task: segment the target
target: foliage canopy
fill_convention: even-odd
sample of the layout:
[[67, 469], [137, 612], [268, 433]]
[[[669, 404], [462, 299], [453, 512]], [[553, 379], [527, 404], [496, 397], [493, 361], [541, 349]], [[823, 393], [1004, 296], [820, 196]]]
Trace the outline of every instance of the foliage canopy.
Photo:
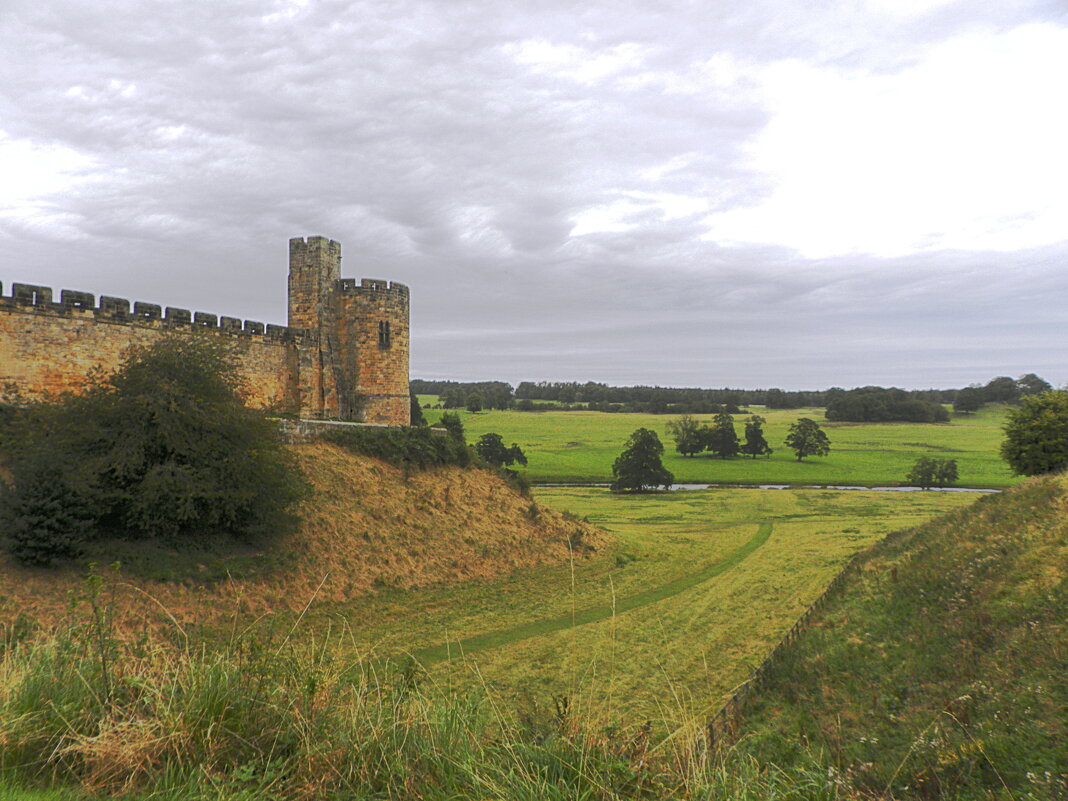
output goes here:
[[920, 457], [910, 470], [906, 478], [909, 483], [925, 490], [933, 486], [941, 488], [953, 483], [959, 478], [957, 460], [949, 459], [936, 459], [929, 457]]
[[475, 451], [485, 462], [496, 467], [509, 466], [516, 463], [523, 465], [527, 465], [527, 459], [520, 447], [517, 443], [512, 443], [511, 447], [505, 446], [502, 436], [492, 431], [482, 435], [475, 445]]
[[739, 448], [742, 453], [755, 459], [758, 456], [770, 456], [773, 452], [766, 440], [763, 429], [766, 419], [758, 415], [752, 415], [745, 423], [745, 443]]
[[9, 533], [8, 547], [22, 561], [40, 564], [75, 555], [86, 541], [111, 535], [134, 539], [210, 539], [220, 535], [248, 537], [273, 531], [283, 524], [285, 508], [300, 496], [304, 485], [297, 466], [280, 441], [275, 423], [245, 405], [233, 353], [225, 345], [196, 338], [167, 338], [147, 347], [133, 347], [113, 376], [92, 375], [90, 387], [81, 395], [70, 395], [22, 410], [10, 463], [14, 487], [5, 491], [2, 507]]
[[797, 460], [801, 461], [804, 457], [813, 455], [822, 456], [830, 452], [830, 440], [817, 423], [809, 418], [801, 418], [790, 426], [785, 442], [788, 447], [795, 451]]
[[706, 445], [702, 427], [693, 416], [687, 414], [682, 416], [677, 420], [667, 422], [666, 429], [675, 441], [676, 451], [686, 456], [692, 456], [704, 449]]
[[1005, 429], [1005, 438], [1001, 446], [1001, 455], [1009, 464], [1015, 474], [1030, 476], [1068, 469], [1068, 393], [1061, 391], [1049, 391], [1040, 394], [1023, 396], [1019, 407], [1009, 410]]
[[827, 402], [825, 416], [829, 421], [875, 422], [901, 421], [927, 423], [948, 422], [948, 413], [941, 404], [924, 400], [898, 388], [866, 387], [835, 393]]
[[739, 451], [739, 443], [731, 414], [725, 411], [721, 411], [714, 416], [711, 427], [707, 428], [705, 444], [710, 451], [720, 458], [731, 458], [737, 455]]
[[642, 492], [659, 486], [668, 487], [674, 482], [674, 475], [664, 467], [661, 460], [663, 446], [655, 432], [644, 428], [640, 428], [631, 434], [622, 453], [615, 461], [612, 468], [614, 479], [610, 486], [613, 491], [622, 492]]

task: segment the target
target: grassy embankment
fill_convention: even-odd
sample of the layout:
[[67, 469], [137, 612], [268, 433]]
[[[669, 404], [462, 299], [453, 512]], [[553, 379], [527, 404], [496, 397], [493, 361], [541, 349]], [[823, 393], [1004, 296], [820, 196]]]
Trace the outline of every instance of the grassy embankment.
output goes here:
[[1038, 478], [1006, 495], [986, 497], [971, 507], [891, 539], [864, 558], [862, 569], [817, 617], [815, 625], [790, 648], [746, 711], [740, 748], [782, 766], [810, 762], [807, 748], [821, 750], [827, 767], [840, 781], [869, 795], [905, 798], [992, 798], [1065, 799], [1068, 795], [1068, 560], [1068, 476]]
[[[225, 542], [216, 547], [196, 547], [188, 542], [177, 548], [158, 542], [112, 541], [95, 545], [86, 561], [122, 564], [119, 589], [130, 627], [149, 622], [166, 628], [176, 622], [189, 632], [197, 628], [209, 636], [264, 615], [285, 619], [296, 617], [309, 604], [342, 603], [369, 593], [500, 577], [521, 569], [567, 561], [573, 555], [569, 540], [582, 540], [600, 548], [608, 543], [604, 535], [591, 527], [546, 509], [535, 518], [530, 515], [530, 502], [493, 471], [444, 468], [410, 474], [377, 460], [357, 457], [340, 448], [320, 443], [296, 446], [296, 453], [314, 491], [297, 509], [302, 524], [293, 535], [254, 547]], [[10, 620], [20, 613], [48, 627], [65, 615], [67, 593], [79, 586], [84, 571], [76, 566], [66, 570], [22, 568], [6, 555], [0, 555], [0, 620]]]
[[[507, 443], [518, 442], [528, 457], [527, 478], [535, 482], [610, 482], [611, 466], [629, 435], [640, 426], [657, 432], [665, 446], [664, 464], [680, 483], [819, 484], [875, 486], [902, 484], [908, 471], [919, 457], [949, 458], [958, 461], [961, 487], [1003, 488], [1018, 483], [999, 456], [1004, 409], [990, 406], [973, 415], [956, 415], [946, 424], [881, 423], [833, 423], [825, 421], [823, 409], [767, 410], [754, 406], [750, 410], [766, 418], [765, 435], [774, 452], [770, 458], [724, 460], [705, 455], [686, 457], [676, 453], [665, 426], [675, 416], [663, 415], [549, 411], [541, 412], [493, 411], [472, 414], [459, 409], [470, 442], [489, 431], [500, 433]], [[831, 439], [830, 455], [799, 461], [783, 443], [790, 424], [801, 416], [817, 420]], [[744, 415], [734, 415], [738, 436], [744, 436]], [[423, 409], [428, 420], [436, 422], [443, 410]], [[708, 415], [696, 417], [703, 423], [711, 420]], [[426, 402], [435, 396], [422, 396]]]

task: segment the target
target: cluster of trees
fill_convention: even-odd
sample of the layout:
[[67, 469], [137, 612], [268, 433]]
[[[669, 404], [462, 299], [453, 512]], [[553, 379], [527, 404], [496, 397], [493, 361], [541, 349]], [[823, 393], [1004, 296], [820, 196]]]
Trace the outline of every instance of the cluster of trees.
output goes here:
[[927, 423], [949, 422], [949, 413], [941, 403], [924, 400], [900, 389], [870, 386], [846, 391], [828, 392], [825, 415], [829, 421], [878, 422], [897, 421]]
[[653, 386], [632, 386], [614, 387], [596, 382], [521, 382], [514, 393], [517, 399], [550, 400], [565, 403], [649, 404], [654, 403], [665, 405], [738, 405], [755, 401], [745, 396], [755, 394], [741, 390], [727, 389], [677, 388]]
[[749, 390], [726, 388], [721, 389], [679, 388], [640, 385], [615, 387], [596, 382], [521, 382], [516, 388], [505, 382], [467, 382], [412, 380], [412, 393], [439, 395], [443, 408], [466, 408], [471, 411], [514, 408], [521, 411], [563, 410], [584, 409], [606, 412], [669, 414], [714, 414], [725, 411], [736, 414], [746, 405], [763, 405], [770, 409], [826, 407], [828, 420], [859, 422], [945, 422], [949, 417], [943, 406], [951, 403], [957, 412], [973, 411], [990, 402], [1016, 403], [1020, 398], [1050, 390], [1050, 384], [1034, 374], [1030, 373], [1016, 379], [1000, 376], [983, 385], [956, 389], [907, 390], [872, 386], [848, 390], [837, 387], [819, 391], [790, 391], [777, 388]]
[[[764, 435], [763, 426], [766, 419], [757, 415], [750, 416], [745, 422], [745, 440], [740, 442], [735, 429], [733, 418], [729, 413], [721, 412], [714, 417], [710, 425], [700, 423], [689, 414], [667, 424], [668, 433], [674, 438], [677, 452], [690, 457], [706, 450], [721, 458], [731, 458], [740, 454], [754, 458], [761, 456], [770, 456], [773, 452]], [[798, 460], [814, 455], [825, 455], [829, 452], [830, 444], [828, 437], [814, 420], [802, 418], [791, 425], [785, 444], [797, 454]]]
[[958, 479], [958, 467], [956, 461], [951, 459], [937, 459], [929, 457], [920, 457], [910, 470], [906, 478], [909, 483], [925, 490], [933, 486], [941, 488], [953, 483]]
[[134, 348], [113, 376], [98, 376], [82, 395], [66, 395], [51, 403], [35, 404], [9, 413], [4, 433], [6, 464], [13, 476], [10, 486], [0, 481], [0, 516], [8, 550], [23, 562], [40, 565], [79, 555], [90, 542], [110, 538], [209, 542], [226, 537], [253, 538], [276, 531], [289, 523], [286, 507], [301, 495], [306, 486], [295, 461], [279, 440], [277, 424], [244, 405], [241, 382], [232, 352], [221, 343], [193, 338], [167, 338], [147, 348]]
[[484, 409], [507, 409], [511, 407], [513, 399], [513, 388], [509, 383], [497, 381], [475, 382], [433, 381], [415, 379], [410, 382], [410, 390], [414, 395], [425, 394], [438, 395], [442, 408], [453, 409], [476, 407], [473, 411], [480, 411]]
[[975, 412], [987, 403], [1017, 403], [1023, 398], [1040, 394], [1052, 390], [1052, 385], [1032, 372], [1015, 379], [1005, 376], [996, 377], [984, 385], [975, 385], [964, 388], [958, 391], [953, 401], [954, 412], [963, 413]]
[[744, 443], [739, 441], [731, 414], [722, 410], [714, 416], [710, 425], [700, 423], [690, 415], [684, 415], [677, 420], [667, 423], [667, 429], [674, 439], [677, 451], [685, 456], [692, 456], [705, 450], [721, 458], [732, 458], [740, 453], [755, 458], [759, 456], [768, 456], [773, 452], [766, 441], [763, 431], [764, 418], [753, 414], [746, 422]]
[[[1001, 454], [1017, 475], [1037, 475], [1068, 470], [1068, 392], [1048, 390], [1020, 395], [1019, 405], [1008, 412]], [[634, 432], [614, 464], [612, 489], [619, 491], [639, 492], [673, 483], [673, 475], [662, 466], [663, 446], [655, 433], [643, 428]], [[686, 416], [667, 425], [679, 452], [689, 457], [709, 447], [706, 443], [714, 441], [721, 457], [746, 452], [738, 442], [729, 414], [716, 417], [711, 426], [698, 424], [692, 417]], [[907, 482], [925, 489], [948, 486], [959, 479], [957, 460], [921, 457], [908, 472]], [[831, 442], [816, 422], [802, 417], [791, 425], [785, 443], [801, 461], [806, 456], [827, 455]], [[747, 423], [747, 442], [760, 442], [770, 452], [761, 430], [763, 420], [755, 415]]]
[[735, 404], [696, 403], [688, 404], [683, 403], [671, 404], [656, 400], [646, 402], [632, 401], [624, 403], [602, 402], [577, 402], [573, 403], [553, 402], [536, 402], [529, 399], [519, 399], [512, 406], [519, 411], [591, 411], [611, 413], [684, 414], [713, 414], [723, 410], [732, 413], [738, 413], [742, 410]]
[[763, 392], [763, 401], [749, 401], [753, 403], [762, 403], [769, 409], [784, 409], [789, 410], [801, 408], [819, 407], [825, 404], [826, 393], [822, 391], [789, 391], [778, 388], [772, 388]]

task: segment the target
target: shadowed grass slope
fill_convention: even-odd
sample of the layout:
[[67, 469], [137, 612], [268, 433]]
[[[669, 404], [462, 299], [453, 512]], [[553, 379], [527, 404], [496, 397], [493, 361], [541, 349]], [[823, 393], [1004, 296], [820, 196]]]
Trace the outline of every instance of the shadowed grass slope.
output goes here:
[[866, 556], [860, 571], [822, 611], [813, 628], [788, 651], [743, 713], [742, 748], [782, 766], [813, 747], [822, 750], [834, 776], [865, 793], [921, 798], [1068, 798], [1068, 563], [1068, 477], [1037, 478], [1004, 495], [986, 497], [970, 507], [881, 543]]
[[[120, 607], [128, 619], [137, 619], [139, 610], [150, 616], [171, 618], [184, 626], [230, 625], [236, 610], [239, 618], [281, 613], [297, 614], [312, 599], [341, 602], [385, 588], [410, 588], [501, 576], [520, 568], [548, 564], [591, 552], [607, 542], [607, 536], [593, 527], [537, 505], [492, 470], [443, 468], [407, 474], [402, 470], [328, 444], [314, 443], [294, 447], [313, 492], [299, 507], [300, 529], [260, 549], [230, 542], [198, 548], [172, 548], [163, 543], [108, 542], [93, 555], [98, 563], [121, 562]], [[29, 569], [4, 556], [0, 562], [0, 619], [9, 621], [20, 613], [47, 625], [63, 615], [68, 592], [79, 585], [85, 572], [78, 564], [66, 569]]]

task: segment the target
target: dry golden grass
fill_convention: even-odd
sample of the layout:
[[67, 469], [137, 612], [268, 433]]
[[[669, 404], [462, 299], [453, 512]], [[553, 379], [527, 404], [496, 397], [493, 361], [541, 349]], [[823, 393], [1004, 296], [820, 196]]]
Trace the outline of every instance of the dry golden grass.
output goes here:
[[[321, 442], [293, 446], [313, 490], [299, 508], [300, 530], [273, 543], [266, 551], [236, 554], [244, 578], [199, 581], [195, 575], [167, 582], [123, 573], [115, 588], [127, 627], [156, 622], [214, 626], [280, 612], [299, 613], [311, 600], [340, 602], [384, 588], [410, 588], [502, 576], [520, 568], [548, 564], [569, 558], [568, 538], [580, 533], [584, 542], [598, 549], [609, 542], [606, 533], [533, 503], [491, 470], [444, 468], [407, 475], [402, 470]], [[81, 568], [44, 569], [22, 567], [5, 555], [0, 558], [0, 621], [9, 623], [23, 612], [46, 627], [57, 623], [67, 606], [69, 593], [83, 586], [85, 571]]]
[[405, 476], [402, 470], [371, 460], [358, 460], [339, 448], [320, 444], [299, 447], [304, 469], [316, 488], [314, 497], [304, 504], [302, 544], [307, 550], [300, 564], [285, 580], [302, 584], [302, 589], [314, 590], [327, 568], [339, 574], [322, 590], [330, 600], [343, 600], [381, 585], [405, 588], [499, 576], [520, 568], [560, 561], [568, 557], [568, 536], [581, 529], [586, 542], [605, 544], [608, 536], [591, 527], [534, 504], [493, 473], [481, 470], [442, 469]]

